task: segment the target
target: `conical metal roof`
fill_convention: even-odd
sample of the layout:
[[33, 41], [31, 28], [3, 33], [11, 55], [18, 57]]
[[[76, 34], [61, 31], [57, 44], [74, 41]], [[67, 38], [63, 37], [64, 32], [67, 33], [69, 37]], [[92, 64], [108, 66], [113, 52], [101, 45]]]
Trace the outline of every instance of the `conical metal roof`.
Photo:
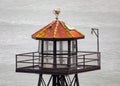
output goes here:
[[66, 26], [64, 22], [57, 19], [53, 21], [38, 31], [33, 34], [32, 37], [32, 38], [37, 39], [69, 39], [74, 38], [72, 39], [84, 38], [84, 35], [80, 32], [74, 29], [68, 29], [70, 28]]

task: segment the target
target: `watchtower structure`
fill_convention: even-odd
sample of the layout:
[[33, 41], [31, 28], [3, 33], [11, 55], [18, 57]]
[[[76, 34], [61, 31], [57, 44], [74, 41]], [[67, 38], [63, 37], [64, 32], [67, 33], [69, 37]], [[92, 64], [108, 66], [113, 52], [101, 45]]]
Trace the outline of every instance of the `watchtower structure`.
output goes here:
[[[62, 21], [58, 19], [59, 10], [55, 10], [56, 14], [57, 14], [56, 19], [44, 27], [33, 34], [32, 37], [33, 39], [38, 40], [38, 49], [36, 52], [32, 52], [19, 54], [16, 55], [16, 72], [35, 73], [39, 74], [38, 86], [51, 86], [49, 85], [56, 86], [79, 86], [78, 72], [79, 73], [89, 71], [97, 70], [100, 69], [100, 52], [81, 51], [78, 50], [78, 40], [80, 39], [84, 39], [85, 37], [82, 33], [74, 29], [69, 29], [69, 27]], [[47, 74], [51, 75], [47, 83], [43, 75]], [[69, 75], [73, 75], [73, 77], [69, 77]]]

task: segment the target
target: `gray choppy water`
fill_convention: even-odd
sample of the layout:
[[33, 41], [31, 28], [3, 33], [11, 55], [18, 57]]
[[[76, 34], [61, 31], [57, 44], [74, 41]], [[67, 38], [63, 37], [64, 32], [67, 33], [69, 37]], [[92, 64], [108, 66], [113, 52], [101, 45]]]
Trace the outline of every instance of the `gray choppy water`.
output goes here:
[[[15, 54], [24, 52], [35, 51], [37, 47], [37, 43], [35, 40], [31, 39], [31, 34], [36, 31], [43, 26], [51, 22], [54, 18], [55, 16], [50, 11], [59, 6], [62, 10], [61, 14], [59, 18], [69, 25], [74, 27], [82, 32], [86, 35], [86, 38], [84, 42], [84, 40], [80, 40], [79, 46], [81, 50], [95, 50], [95, 46], [92, 46], [93, 42], [97, 41], [92, 39], [96, 38], [90, 34], [90, 28], [95, 27], [99, 28], [100, 30], [100, 50], [102, 53], [102, 69], [98, 71], [96, 71], [85, 73], [79, 74], [80, 82], [81, 86], [118, 86], [120, 85], [120, 57], [119, 59], [120, 53], [120, 24], [119, 26], [120, 20], [120, 14], [119, 10], [120, 8], [119, 4], [119, 0], [113, 1], [115, 0], [83, 0], [85, 1], [79, 0], [62, 0], [58, 1], [42, 0], [25, 0], [27, 1], [21, 0], [0, 0], [0, 86], [37, 86], [38, 75], [34, 74], [15, 73]], [[65, 3], [67, 4], [62, 4]]]

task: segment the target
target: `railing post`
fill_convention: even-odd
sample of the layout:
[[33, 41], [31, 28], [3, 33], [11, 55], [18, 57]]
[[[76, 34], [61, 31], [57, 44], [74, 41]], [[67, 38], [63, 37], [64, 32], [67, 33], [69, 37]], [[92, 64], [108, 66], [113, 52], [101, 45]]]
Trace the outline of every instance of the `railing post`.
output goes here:
[[83, 55], [83, 69], [85, 69], [85, 55]]
[[34, 51], [33, 53], [33, 69], [34, 67]]
[[99, 51], [97, 55], [98, 57], [98, 64], [100, 68], [101, 66], [101, 53]]
[[41, 67], [41, 63], [40, 56], [40, 52], [38, 52], [39, 54], [38, 64], [39, 68]]
[[16, 70], [17, 68], [17, 54], [16, 56]]

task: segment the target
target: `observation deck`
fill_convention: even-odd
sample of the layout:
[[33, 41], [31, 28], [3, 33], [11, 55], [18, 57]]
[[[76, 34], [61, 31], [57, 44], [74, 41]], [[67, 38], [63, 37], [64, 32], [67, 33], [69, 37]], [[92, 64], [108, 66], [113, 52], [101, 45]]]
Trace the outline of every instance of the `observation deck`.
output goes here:
[[[44, 53], [44, 64], [41, 60], [41, 53], [39, 52], [33, 52], [18, 54], [16, 56], [16, 72], [34, 73], [43, 74], [62, 74], [60, 75], [72, 74], [84, 72], [96, 70], [99, 70], [100, 68], [100, 61], [101, 55], [100, 57], [100, 52], [86, 51], [78, 51], [77, 60], [77, 62], [74, 62], [74, 59], [71, 57], [74, 57], [74, 53], [71, 53], [71, 56], [69, 57], [68, 56], [66, 52], [64, 51], [62, 54], [62, 55], [58, 53], [56, 58], [57, 59], [57, 63], [55, 65], [53, 62], [52, 52], [51, 54], [49, 50], [49, 53]], [[71, 58], [71, 62], [69, 65], [67, 62], [67, 58]]]

